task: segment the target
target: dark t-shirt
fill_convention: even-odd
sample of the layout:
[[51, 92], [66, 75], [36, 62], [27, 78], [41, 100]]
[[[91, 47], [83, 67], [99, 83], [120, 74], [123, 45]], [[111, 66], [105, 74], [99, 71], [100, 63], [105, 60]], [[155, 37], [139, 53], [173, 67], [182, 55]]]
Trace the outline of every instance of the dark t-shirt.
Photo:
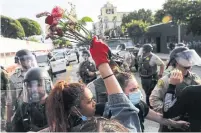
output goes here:
[[[164, 112], [164, 117], [169, 118], [171, 118], [179, 116], [183, 116], [187, 114], [188, 118], [184, 120], [188, 120], [186, 121], [190, 122], [190, 127], [189, 131], [194, 132], [200, 132], [201, 130], [201, 85], [196, 85], [192, 86], [189, 86], [185, 88], [182, 92], [180, 96], [174, 105], [166, 112]], [[169, 92], [171, 93], [171, 88], [168, 88]]]
[[144, 131], [144, 122], [145, 118], [147, 115], [149, 111], [149, 107], [145, 102], [141, 101], [139, 103], [135, 105], [139, 110], [138, 116], [139, 116], [141, 127], [142, 131]]

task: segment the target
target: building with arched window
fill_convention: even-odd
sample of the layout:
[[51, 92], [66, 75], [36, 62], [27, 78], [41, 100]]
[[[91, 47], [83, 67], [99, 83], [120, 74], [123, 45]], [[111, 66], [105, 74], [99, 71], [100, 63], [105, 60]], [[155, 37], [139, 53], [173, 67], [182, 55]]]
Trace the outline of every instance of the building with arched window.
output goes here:
[[121, 25], [123, 16], [129, 14], [129, 12], [117, 12], [117, 7], [116, 7], [109, 2], [107, 2], [100, 10], [100, 15], [97, 17], [99, 18], [99, 22], [94, 23], [93, 26], [93, 31], [94, 31], [96, 35], [104, 34], [104, 32], [110, 29], [116, 28], [117, 27]]

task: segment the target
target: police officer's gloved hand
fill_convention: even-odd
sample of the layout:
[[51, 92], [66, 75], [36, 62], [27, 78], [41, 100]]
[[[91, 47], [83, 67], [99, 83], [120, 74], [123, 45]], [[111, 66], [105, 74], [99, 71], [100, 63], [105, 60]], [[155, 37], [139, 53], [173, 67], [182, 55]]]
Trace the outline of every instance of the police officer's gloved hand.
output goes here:
[[104, 63], [108, 63], [109, 62], [108, 57], [109, 59], [109, 53], [110, 51], [108, 45], [103, 42], [97, 39], [97, 37], [95, 36], [92, 41], [92, 43], [90, 48], [90, 52], [93, 59], [95, 63], [97, 68], [98, 68], [100, 64]]

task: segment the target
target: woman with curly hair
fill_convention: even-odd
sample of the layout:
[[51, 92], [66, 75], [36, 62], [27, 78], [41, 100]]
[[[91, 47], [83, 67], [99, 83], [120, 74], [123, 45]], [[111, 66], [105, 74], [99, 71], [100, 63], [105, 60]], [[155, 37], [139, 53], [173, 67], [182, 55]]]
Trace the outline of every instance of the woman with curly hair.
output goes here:
[[[82, 127], [83, 124], [93, 119], [95, 112], [95, 107], [96, 103], [92, 100], [93, 96], [91, 92], [88, 88], [83, 85], [78, 83], [74, 83], [68, 84], [63, 81], [57, 83], [50, 95], [49, 94], [47, 105], [47, 115], [50, 132], [60, 132], [79, 131]], [[120, 124], [130, 131], [135, 132], [140, 132], [141, 130], [139, 120], [136, 109], [128, 99], [122, 90], [111, 69], [108, 63], [109, 63], [108, 55], [109, 49], [106, 44], [94, 38], [92, 45], [90, 49], [90, 52], [100, 73], [103, 78], [105, 85], [107, 89], [108, 99], [108, 104], [112, 113], [111, 119], [116, 120]]]

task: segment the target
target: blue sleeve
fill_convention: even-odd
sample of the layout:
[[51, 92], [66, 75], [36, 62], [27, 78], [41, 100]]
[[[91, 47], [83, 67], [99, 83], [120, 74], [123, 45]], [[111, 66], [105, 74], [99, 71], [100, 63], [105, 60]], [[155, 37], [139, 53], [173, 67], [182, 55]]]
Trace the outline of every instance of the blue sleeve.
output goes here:
[[111, 110], [112, 117], [110, 118], [117, 120], [123, 125], [128, 128], [131, 132], [141, 132], [140, 120], [139, 119], [138, 114], [139, 110], [134, 106], [124, 93], [120, 93], [118, 94], [113, 94], [108, 96], [108, 105], [110, 112]]

